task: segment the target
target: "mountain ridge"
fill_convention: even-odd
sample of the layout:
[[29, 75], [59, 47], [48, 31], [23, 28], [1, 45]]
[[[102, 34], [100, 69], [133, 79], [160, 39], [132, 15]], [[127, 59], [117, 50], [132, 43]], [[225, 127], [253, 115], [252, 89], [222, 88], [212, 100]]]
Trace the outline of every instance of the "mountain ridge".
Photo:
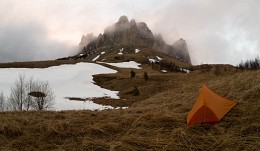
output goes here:
[[79, 44], [81, 48], [81, 54], [88, 54], [97, 49], [104, 47], [110, 47], [122, 45], [126, 45], [142, 47], [148, 47], [160, 52], [167, 54], [182, 61], [186, 63], [191, 64], [191, 62], [185, 39], [176, 40], [171, 46], [165, 42], [160, 34], [157, 35], [152, 33], [152, 32], [149, 28], [145, 22], [136, 22], [134, 19], [128, 20], [127, 16], [121, 16], [117, 22], [110, 26], [105, 29], [103, 34], [100, 33], [98, 37], [95, 37], [92, 33], [88, 34], [82, 36], [81, 41]]

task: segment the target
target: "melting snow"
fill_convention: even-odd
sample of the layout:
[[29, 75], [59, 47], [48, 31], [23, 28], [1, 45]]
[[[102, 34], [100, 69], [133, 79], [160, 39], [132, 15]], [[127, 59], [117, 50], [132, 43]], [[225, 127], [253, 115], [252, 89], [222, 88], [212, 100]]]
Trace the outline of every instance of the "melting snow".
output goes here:
[[105, 52], [101, 52], [101, 55], [105, 54]]
[[130, 61], [128, 62], [123, 62], [117, 63], [113, 63], [99, 62], [97, 63], [103, 63], [113, 66], [121, 68], [131, 68], [140, 69], [142, 68], [138, 66], [142, 65], [134, 61]]
[[161, 72], [166, 73], [168, 72], [165, 70], [161, 70]]
[[13, 85], [19, 74], [23, 73], [28, 80], [32, 75], [36, 79], [44, 80], [49, 82], [54, 92], [55, 96], [55, 104], [53, 107], [54, 110], [79, 110], [83, 109], [94, 110], [112, 109], [113, 107], [109, 106], [105, 106], [94, 103], [91, 101], [71, 101], [64, 98], [69, 97], [89, 98], [100, 97], [109, 97], [113, 98], [118, 99], [118, 91], [111, 91], [100, 87], [94, 84], [92, 75], [99, 74], [116, 73], [116, 71], [97, 64], [91, 63], [78, 63], [74, 65], [64, 65], [51, 67], [43, 69], [35, 68], [37, 69], [21, 68], [4, 68], [0, 69], [0, 92], [3, 92], [5, 96], [10, 95], [10, 90]]
[[140, 50], [139, 49], [135, 49], [135, 53], [138, 53]]
[[153, 59], [149, 59], [149, 60], [150, 63], [154, 63], [159, 62], [157, 60]]
[[164, 60], [158, 56], [156, 56], [159, 61]]
[[97, 60], [100, 56], [99, 54], [98, 56], [97, 56], [91, 60], [93, 61], [93, 62]]
[[181, 70], [187, 73], [190, 73], [190, 70], [182, 68], [181, 69]]

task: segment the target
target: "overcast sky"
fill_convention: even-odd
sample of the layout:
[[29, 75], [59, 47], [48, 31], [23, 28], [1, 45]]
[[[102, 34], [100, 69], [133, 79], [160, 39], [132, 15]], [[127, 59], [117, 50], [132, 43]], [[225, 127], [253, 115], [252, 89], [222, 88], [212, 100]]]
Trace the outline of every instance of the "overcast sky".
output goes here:
[[260, 0], [217, 0], [213, 1], [205, 0], [124, 0], [32, 0], [0, 0], [0, 62], [34, 60], [54, 59], [56, 58], [74, 54], [78, 52], [77, 47], [82, 35], [93, 32], [96, 35], [103, 32], [106, 27], [116, 22], [120, 16], [124, 15], [128, 16], [129, 20], [134, 18], [138, 22], [142, 21], [147, 23], [148, 27], [155, 33], [161, 33], [169, 45], [179, 38], [184, 38], [187, 42], [191, 58], [193, 64], [208, 63], [226, 63], [236, 65], [242, 60], [255, 58], [258, 54], [260, 56]]

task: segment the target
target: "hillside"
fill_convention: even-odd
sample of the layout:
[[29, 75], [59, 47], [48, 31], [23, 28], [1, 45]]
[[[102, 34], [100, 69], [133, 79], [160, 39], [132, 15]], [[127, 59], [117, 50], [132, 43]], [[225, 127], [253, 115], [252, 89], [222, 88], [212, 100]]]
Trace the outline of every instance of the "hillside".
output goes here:
[[[174, 72], [163, 73], [152, 68], [152, 65], [147, 64], [143, 64], [141, 69], [134, 69], [136, 76], [135, 78], [130, 78], [130, 73], [131, 69], [126, 69], [103, 65], [119, 71], [114, 74], [104, 74], [94, 76], [94, 81], [102, 87], [112, 90], [119, 91], [120, 100], [115, 100], [103, 98], [94, 100], [97, 103], [115, 106], [129, 106], [129, 108], [124, 110], [84, 111], [66, 111], [56, 112], [52, 111], [4, 112], [0, 112], [0, 150], [258, 150], [260, 147], [260, 121], [259, 116], [260, 102], [260, 71], [239, 70], [231, 66], [221, 65], [209, 65], [211, 68], [194, 67], [196, 70], [190, 73]], [[190, 126], [186, 125], [186, 117], [194, 102], [198, 96], [200, 88], [204, 83], [211, 89], [221, 95], [240, 103], [235, 107], [223, 118], [219, 124], [211, 125], [206, 124]], [[134, 96], [130, 93], [136, 85], [139, 88], [140, 96]], [[148, 73], [149, 78], [146, 82], [143, 77], [144, 70]]]

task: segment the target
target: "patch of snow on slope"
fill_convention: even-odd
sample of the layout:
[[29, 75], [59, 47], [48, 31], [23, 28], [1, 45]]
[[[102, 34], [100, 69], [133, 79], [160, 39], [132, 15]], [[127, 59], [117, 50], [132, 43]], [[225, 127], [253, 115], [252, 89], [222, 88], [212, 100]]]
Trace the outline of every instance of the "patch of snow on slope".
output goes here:
[[149, 57], [149, 63], [154, 63], [158, 62], [158, 61], [154, 59], [150, 59]]
[[141, 51], [139, 49], [135, 49], [135, 53], [137, 53]]
[[180, 68], [183, 72], [190, 73], [190, 70], [182, 68]]
[[166, 73], [168, 72], [165, 70], [161, 70], [161, 72]]
[[159, 61], [164, 60], [158, 56], [156, 56]]
[[121, 68], [129, 68], [142, 69], [142, 68], [138, 66], [142, 65], [134, 61], [130, 61], [128, 62], [123, 62], [117, 63], [113, 63], [99, 62], [97, 63], [103, 63], [113, 66]]
[[23, 73], [28, 80], [32, 75], [35, 80], [40, 79], [46, 81], [48, 81], [50, 85], [54, 92], [55, 98], [55, 104], [53, 107], [54, 110], [80, 110], [84, 109], [91, 110], [100, 110], [114, 108], [110, 106], [105, 106], [94, 103], [91, 101], [71, 101], [64, 98], [69, 97], [89, 98], [100, 97], [109, 97], [119, 99], [118, 95], [118, 91], [111, 91], [100, 87], [94, 84], [92, 75], [98, 74], [115, 73], [118, 71], [113, 70], [97, 64], [91, 63], [78, 63], [74, 65], [64, 65], [51, 67], [43, 69], [35, 68], [36, 69], [22, 68], [0, 68], [0, 92], [3, 92], [5, 96], [10, 96], [11, 88], [18, 77], [19, 74]]
[[117, 54], [122, 55], [123, 55], [123, 52], [124, 48], [120, 48], [122, 49], [119, 49], [119, 53]]
[[97, 56], [91, 60], [93, 61], [93, 62], [97, 60], [100, 56], [99, 54], [98, 56]]
[[102, 53], [101, 51], [101, 55], [105, 54], [104, 50]]

